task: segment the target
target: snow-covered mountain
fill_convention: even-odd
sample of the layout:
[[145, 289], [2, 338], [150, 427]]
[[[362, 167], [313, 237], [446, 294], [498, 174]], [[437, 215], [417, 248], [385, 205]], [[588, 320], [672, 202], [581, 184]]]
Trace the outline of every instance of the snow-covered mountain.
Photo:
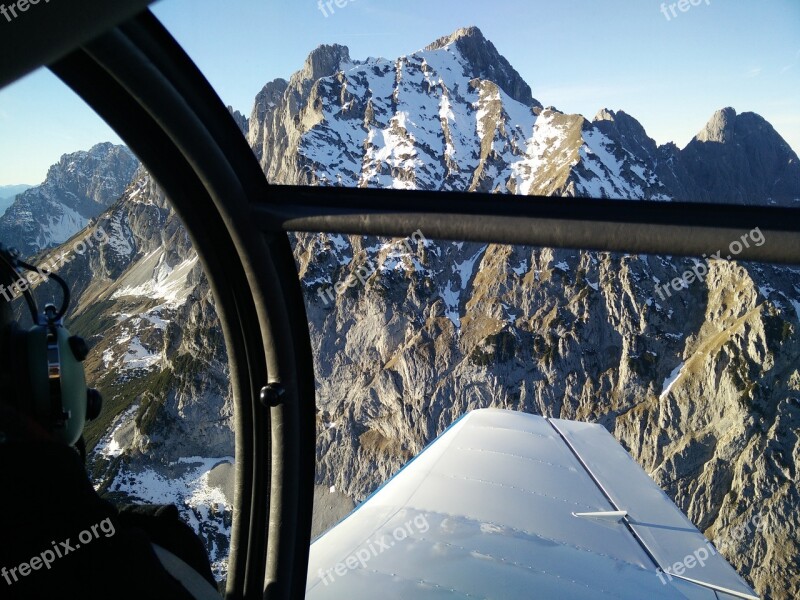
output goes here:
[[[800, 429], [800, 341], [800, 269], [710, 260], [706, 278], [666, 297], [657, 290], [695, 265], [694, 260], [413, 239], [406, 242], [359, 236], [296, 234], [291, 239], [306, 299], [317, 380], [318, 446], [315, 531], [319, 532], [363, 498], [466, 410], [494, 405], [556, 417], [601, 422], [764, 596], [785, 600], [800, 595], [798, 561]], [[250, 120], [230, 110], [273, 183], [496, 191], [502, 193], [792, 203], [798, 198], [797, 157], [770, 125], [755, 114], [721, 110], [685, 149], [657, 145], [634, 118], [622, 111], [601, 110], [592, 121], [542, 106], [515, 70], [474, 27], [446, 36], [422, 50], [396, 60], [353, 60], [344, 46], [320, 46], [290, 80], [273, 80], [258, 94]], [[95, 479], [102, 492], [143, 501], [176, 502], [207, 543], [219, 577], [224, 576], [231, 503], [231, 410], [225, 352], [210, 290], [184, 230], [159, 188], [142, 168], [117, 202], [90, 227], [102, 227], [108, 238], [65, 266], [63, 274], [74, 286], [75, 307], [70, 325], [93, 342], [88, 374], [107, 399], [103, 417], [87, 430]], [[767, 526], [735, 538], [729, 534], [758, 513]], [[329, 288], [353, 275], [362, 279], [343, 294], [328, 295]]]
[[6, 245], [17, 249], [25, 256], [29, 256], [41, 250], [53, 247], [66, 241], [117, 200], [128, 185], [138, 166], [138, 161], [126, 147], [101, 142], [87, 151], [81, 151], [62, 156], [59, 162], [51, 167], [44, 182], [20, 193], [0, 219], [0, 237]]
[[565, 114], [534, 99], [530, 87], [474, 26], [443, 37], [422, 50], [394, 60], [377, 59], [353, 60], [345, 46], [322, 46], [310, 54], [303, 68], [288, 81], [279, 79], [267, 84], [257, 97], [249, 123], [249, 139], [270, 181], [277, 183], [438, 190], [484, 191], [529, 195], [585, 196], [615, 198], [793, 204], [800, 199], [800, 161], [788, 145], [764, 119], [750, 112], [738, 115], [729, 107], [718, 112], [683, 151], [671, 144], [658, 147], [634, 118], [622, 111], [601, 110], [591, 121], [580, 115]]

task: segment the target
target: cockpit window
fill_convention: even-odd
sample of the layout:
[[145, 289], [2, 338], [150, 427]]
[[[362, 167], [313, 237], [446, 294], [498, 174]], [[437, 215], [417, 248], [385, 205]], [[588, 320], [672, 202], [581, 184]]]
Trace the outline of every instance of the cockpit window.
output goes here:
[[[84, 428], [86, 466], [98, 493], [120, 504], [173, 504], [206, 545], [217, 580], [225, 580], [232, 514], [234, 446], [230, 386], [224, 340], [207, 279], [183, 225], [163, 191], [133, 153], [74, 93], [47, 71], [41, 70], [0, 92], [0, 242], [14, 249], [41, 273], [33, 290], [39, 306], [61, 302], [61, 291], [46, 276], [52, 271], [67, 282], [72, 296], [65, 327], [85, 339], [90, 350], [85, 362], [87, 383], [101, 392], [104, 404], [99, 417]], [[0, 302], [11, 302], [25, 327], [31, 326], [23, 303], [15, 289], [0, 289]], [[31, 106], [41, 113], [36, 119], [29, 118]]]

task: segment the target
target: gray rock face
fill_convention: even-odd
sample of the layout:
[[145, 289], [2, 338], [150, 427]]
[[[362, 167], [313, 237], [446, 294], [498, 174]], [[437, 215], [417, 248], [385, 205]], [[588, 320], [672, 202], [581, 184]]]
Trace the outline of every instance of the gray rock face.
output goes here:
[[256, 96], [252, 113], [249, 120], [250, 124], [259, 123], [259, 127], [248, 127], [248, 142], [262, 165], [266, 162], [272, 164], [278, 161], [277, 157], [271, 154], [271, 146], [266, 145], [266, 140], [277, 134], [279, 124], [276, 118], [279, 107], [284, 94], [288, 87], [288, 82], [283, 79], [277, 79], [267, 84]]
[[603, 108], [595, 117], [593, 123], [603, 134], [637, 156], [642, 162], [651, 162], [656, 160], [658, 148], [654, 140], [648, 136], [643, 126], [634, 118], [623, 111], [615, 111]]
[[536, 106], [541, 108], [541, 104], [533, 98], [531, 88], [522, 78], [505, 57], [500, 54], [492, 42], [486, 39], [480, 29], [474, 26], [460, 29], [448, 36], [443, 37], [426, 47], [426, 51], [439, 50], [453, 44], [467, 61], [469, 77], [495, 82], [510, 97], [526, 106]]
[[316, 124], [315, 109], [307, 106], [316, 104], [316, 87], [319, 79], [333, 75], [344, 65], [352, 65], [348, 48], [337, 44], [321, 46], [309, 55], [302, 69], [293, 75], [289, 82], [279, 79], [267, 84], [257, 96], [250, 120], [249, 142], [265, 170], [267, 177], [271, 182], [280, 183], [291, 181], [302, 183], [310, 183], [305, 165], [299, 162], [297, 153], [302, 131]]
[[0, 219], [0, 237], [7, 246], [16, 247], [23, 256], [29, 256], [38, 251], [50, 248], [62, 243], [86, 226], [91, 218], [96, 217], [121, 196], [138, 167], [138, 161], [126, 147], [103, 143], [95, 146], [88, 151], [64, 155], [59, 162], [49, 169], [45, 182], [20, 194]]
[[683, 164], [695, 184], [695, 199], [709, 201], [740, 204], [754, 204], [759, 200], [771, 204], [800, 206], [800, 162], [796, 154], [768, 122], [757, 114], [747, 112], [737, 115], [733, 108], [725, 108], [714, 115], [706, 126], [689, 144], [681, 154]]
[[[148, 462], [171, 456], [227, 456], [232, 454], [227, 366], [223, 338], [206, 280], [185, 230], [148, 173], [140, 168], [133, 183], [124, 191], [121, 200], [66, 245], [35, 256], [35, 264], [48, 265], [67, 257], [57, 272], [70, 283], [73, 301], [68, 326], [87, 338], [93, 350], [87, 362], [87, 375], [105, 396], [105, 424], [132, 405], [139, 406], [131, 444]], [[49, 283], [36, 289], [40, 305], [53, 299], [53, 287]], [[74, 250], [74, 240], [91, 240], [91, 245], [80, 254]], [[92, 430], [87, 439], [93, 445], [104, 431]]]
[[335, 488], [329, 488], [317, 485], [314, 491], [314, 520], [311, 534], [312, 540], [332, 527], [347, 516], [355, 507], [353, 500], [347, 496], [335, 490]]
[[227, 108], [236, 123], [238, 127], [245, 137], [247, 136], [249, 127], [247, 118], [237, 110], [233, 109], [233, 107], [229, 106]]

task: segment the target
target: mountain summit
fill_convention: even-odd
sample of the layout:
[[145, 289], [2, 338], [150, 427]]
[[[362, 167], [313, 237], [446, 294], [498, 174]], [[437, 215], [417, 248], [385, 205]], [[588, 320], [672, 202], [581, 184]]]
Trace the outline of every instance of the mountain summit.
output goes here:
[[130, 182], [139, 164], [137, 160], [127, 147], [105, 143], [94, 145], [90, 150], [66, 154], [49, 169], [44, 182], [21, 193], [0, 219], [0, 237], [6, 245], [17, 248], [24, 257], [54, 246], [67, 240], [120, 197]]
[[621, 110], [602, 109], [592, 121], [542, 106], [532, 95], [531, 88], [477, 27], [466, 27], [442, 37], [417, 52], [392, 60], [380, 59], [352, 60], [346, 46], [328, 45], [317, 48], [288, 82], [279, 79], [266, 85], [257, 97], [249, 123], [248, 138], [270, 181], [281, 183], [440, 190], [463, 190], [532, 195], [581, 196], [610, 198], [794, 204], [800, 197], [800, 166], [796, 154], [765, 120], [751, 112], [739, 115], [731, 108], [722, 109], [683, 151], [671, 144], [659, 147], [636, 119]]
[[469, 40], [477, 44], [490, 44], [478, 27], [474, 26], [467, 26], [469, 27], [460, 28], [450, 34], [441, 37], [424, 48], [427, 51], [441, 49], [451, 44], [464, 40]]
[[724, 143], [733, 141], [735, 132], [735, 124], [737, 116], [735, 109], [727, 107], [716, 112], [711, 118], [703, 129], [698, 134], [694, 139], [700, 142], [713, 142]]
[[759, 115], [749, 112], [739, 114], [732, 108], [728, 107], [716, 112], [703, 129], [688, 145], [681, 154], [683, 165], [696, 186], [696, 199], [701, 200], [722, 200], [729, 203], [751, 204], [757, 200], [765, 203], [797, 206], [800, 201], [800, 162], [796, 154], [769, 122]]
[[493, 43], [485, 38], [481, 30], [474, 26], [462, 28], [447, 36], [440, 38], [425, 48], [427, 52], [439, 50], [446, 50], [448, 46], [454, 45], [470, 66], [471, 75], [475, 78], [489, 80], [495, 83], [513, 99], [528, 106], [542, 106], [533, 98], [531, 88], [505, 58], [497, 50]]

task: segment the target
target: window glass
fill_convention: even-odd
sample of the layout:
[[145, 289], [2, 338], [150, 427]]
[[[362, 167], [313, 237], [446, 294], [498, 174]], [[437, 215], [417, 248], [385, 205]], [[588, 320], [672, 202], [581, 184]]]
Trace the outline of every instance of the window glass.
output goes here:
[[[487, 405], [603, 424], [760, 593], [788, 598], [800, 592], [792, 532], [796, 527], [798, 376], [797, 368], [798, 269], [736, 262], [743, 246], [770, 244], [755, 223], [726, 246], [692, 259], [459, 243], [424, 239], [424, 227], [402, 239], [298, 233], [291, 236], [307, 306], [317, 376], [318, 434], [314, 534], [327, 530], [465, 411]], [[540, 2], [359, 2], [245, 3], [235, 12], [222, 2], [174, 0], [153, 8], [235, 113], [269, 181], [278, 184], [468, 191], [529, 195], [796, 206], [800, 200], [800, 127], [796, 98], [800, 97], [799, 5], [785, 0], [754, 8], [744, 3]], [[760, 516], [768, 526], [739, 535], [747, 523]]]
[[[99, 494], [117, 503], [176, 504], [183, 519], [198, 533], [210, 554], [216, 578], [224, 580], [227, 567], [233, 487], [233, 452], [232, 411], [226, 352], [208, 283], [184, 228], [163, 193], [137, 159], [84, 103], [50, 73], [40, 71], [0, 92], [0, 197], [5, 197], [0, 218], [0, 242], [16, 248], [33, 266], [59, 274], [70, 286], [72, 301], [64, 323], [72, 333], [84, 336], [91, 350], [85, 363], [88, 384], [103, 393], [104, 405], [100, 417], [86, 426], [87, 470]], [[61, 291], [50, 281], [34, 289], [39, 305], [61, 302]], [[25, 326], [31, 324], [23, 303], [4, 290], [0, 302], [13, 301]], [[26, 105], [38, 107], [42, 113], [38, 121], [25, 120]]]
[[333, 519], [361, 502], [462, 415], [478, 408], [496, 407], [551, 417], [601, 423], [759, 593], [788, 598], [800, 585], [792, 551], [796, 519], [797, 425], [800, 421], [800, 385], [798, 332], [800, 327], [800, 268], [725, 260], [726, 253], [771, 243], [758, 227], [732, 238], [721, 257], [682, 258], [446, 241], [427, 239], [423, 229], [392, 239], [349, 235], [296, 233], [292, 237], [309, 318], [317, 387], [317, 452], [315, 532], [324, 531]]

